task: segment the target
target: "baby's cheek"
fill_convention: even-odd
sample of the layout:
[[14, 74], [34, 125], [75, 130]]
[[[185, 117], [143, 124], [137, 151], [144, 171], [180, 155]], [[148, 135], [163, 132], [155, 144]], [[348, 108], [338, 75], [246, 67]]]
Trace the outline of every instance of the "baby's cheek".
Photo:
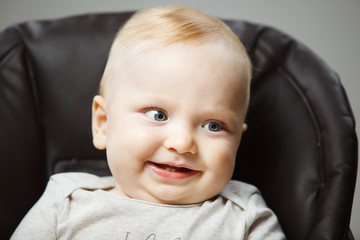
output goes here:
[[231, 179], [235, 165], [236, 159], [236, 150], [235, 152], [228, 150], [230, 151], [224, 152], [222, 156], [220, 156], [222, 160], [220, 164], [222, 165], [224, 169], [222, 170], [224, 171], [223, 174], [227, 176], [229, 181]]
[[214, 141], [214, 142], [208, 145], [208, 147], [209, 155], [212, 156], [214, 163], [219, 165], [228, 164], [234, 162], [236, 155], [237, 149], [237, 145], [232, 142], [232, 141], [226, 139], [224, 140]]

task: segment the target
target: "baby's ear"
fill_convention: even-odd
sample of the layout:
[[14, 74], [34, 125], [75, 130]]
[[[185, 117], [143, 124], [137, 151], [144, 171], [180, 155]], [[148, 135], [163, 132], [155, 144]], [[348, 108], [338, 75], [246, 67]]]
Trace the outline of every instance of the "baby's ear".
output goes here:
[[243, 134], [248, 128], [248, 127], [246, 123], [243, 123], [242, 130]]
[[93, 143], [96, 148], [102, 150], [106, 148], [106, 138], [107, 116], [107, 112], [106, 107], [105, 100], [102, 96], [98, 95], [94, 97], [92, 107], [92, 125]]

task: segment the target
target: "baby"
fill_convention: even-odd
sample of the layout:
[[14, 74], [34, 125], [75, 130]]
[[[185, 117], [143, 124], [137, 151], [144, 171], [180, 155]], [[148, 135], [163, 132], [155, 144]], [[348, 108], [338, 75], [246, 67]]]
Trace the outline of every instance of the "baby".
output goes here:
[[100, 86], [100, 95], [94, 96], [92, 120], [93, 142], [97, 149], [106, 149], [108, 163], [113, 177], [99, 177], [85, 173], [65, 173], [52, 176], [42, 197], [26, 216], [13, 235], [11, 239], [103, 239], [144, 240], [259, 239], [285, 239], [275, 215], [267, 206], [256, 188], [245, 183], [231, 180], [238, 148], [242, 134], [247, 127], [244, 122], [249, 100], [249, 88], [251, 76], [251, 63], [244, 47], [238, 38], [224, 23], [198, 10], [188, 7], [169, 6], [143, 10], [136, 13], [121, 29], [114, 40]]

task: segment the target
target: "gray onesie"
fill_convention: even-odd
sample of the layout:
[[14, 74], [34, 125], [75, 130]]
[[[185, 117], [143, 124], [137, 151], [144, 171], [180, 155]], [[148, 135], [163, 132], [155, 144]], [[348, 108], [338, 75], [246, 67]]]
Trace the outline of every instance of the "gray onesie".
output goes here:
[[63, 173], [52, 176], [43, 195], [21, 222], [11, 239], [16, 240], [32, 239], [36, 240], [47, 239], [93, 239], [106, 240], [110, 239], [123, 240], [210, 240], [250, 239], [263, 240], [267, 239], [280, 240], [285, 238], [274, 214], [266, 205], [258, 190], [254, 186], [238, 181], [231, 181], [225, 189], [215, 198], [199, 204], [187, 205], [166, 205], [153, 203], [122, 197], [106, 191], [116, 185], [112, 177], [100, 177], [85, 173]]

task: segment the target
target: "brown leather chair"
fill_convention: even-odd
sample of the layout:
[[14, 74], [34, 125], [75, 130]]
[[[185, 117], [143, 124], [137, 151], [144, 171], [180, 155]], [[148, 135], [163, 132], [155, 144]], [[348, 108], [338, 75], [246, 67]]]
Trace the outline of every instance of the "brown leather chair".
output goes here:
[[[357, 141], [354, 118], [347, 98], [338, 76], [318, 57], [305, 46], [287, 35], [272, 28], [243, 21], [227, 21], [245, 44], [254, 63], [254, 75], [251, 91], [251, 100], [247, 121], [249, 127], [243, 138], [239, 151], [234, 178], [255, 184], [262, 192], [268, 204], [276, 213], [289, 240], [317, 239], [353, 239], [349, 227], [357, 167]], [[109, 174], [105, 159], [105, 152], [93, 148], [90, 124], [92, 97], [96, 94], [111, 42], [118, 28], [133, 13], [125, 13], [87, 15], [48, 21], [32, 21], [9, 27], [0, 33], [0, 110], [1, 196], [1, 239], [7, 239], [22, 218], [40, 196], [50, 175], [58, 172], [83, 171], [103, 175]]]

